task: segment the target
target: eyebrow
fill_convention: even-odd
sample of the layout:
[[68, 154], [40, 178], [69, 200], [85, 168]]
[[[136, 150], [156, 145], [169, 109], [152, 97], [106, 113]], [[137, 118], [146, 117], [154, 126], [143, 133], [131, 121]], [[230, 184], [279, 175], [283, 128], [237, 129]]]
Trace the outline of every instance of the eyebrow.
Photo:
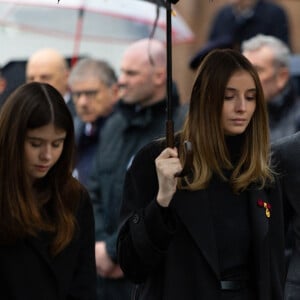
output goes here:
[[[31, 140], [42, 141], [46, 141], [46, 139], [40, 137], [28, 136], [26, 138]], [[61, 141], [65, 140], [66, 138], [66, 136], [61, 136], [63, 137], [60, 137], [52, 141], [52, 142]]]
[[[238, 89], [230, 87], [226, 87], [225, 90], [234, 91], [238, 90]], [[251, 88], [246, 90], [247, 92], [251, 91], [255, 92], [258, 90], [255, 88]]]

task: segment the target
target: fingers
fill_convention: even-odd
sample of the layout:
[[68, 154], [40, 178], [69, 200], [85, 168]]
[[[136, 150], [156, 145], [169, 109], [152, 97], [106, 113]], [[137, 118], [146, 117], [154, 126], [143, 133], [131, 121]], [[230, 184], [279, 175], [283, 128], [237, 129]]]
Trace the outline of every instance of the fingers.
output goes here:
[[175, 174], [179, 173], [182, 171], [182, 167], [180, 161], [178, 157], [178, 152], [176, 148], [165, 148], [161, 153], [156, 159], [155, 162], [158, 175], [160, 175], [164, 177], [175, 177]]
[[169, 148], [165, 148], [161, 153], [156, 159], [155, 162], [159, 186], [157, 197], [156, 199], [161, 206], [167, 207], [172, 199], [175, 192], [176, 192], [177, 182], [178, 179], [174, 176], [178, 173], [182, 171], [182, 167], [180, 161], [178, 157], [178, 152], [176, 148], [173, 149]]

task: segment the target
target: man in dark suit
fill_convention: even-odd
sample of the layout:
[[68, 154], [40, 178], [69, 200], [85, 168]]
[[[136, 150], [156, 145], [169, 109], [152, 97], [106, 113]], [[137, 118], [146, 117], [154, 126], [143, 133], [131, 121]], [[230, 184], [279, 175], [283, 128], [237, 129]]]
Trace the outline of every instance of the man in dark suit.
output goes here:
[[284, 138], [276, 142], [273, 147], [274, 160], [281, 175], [282, 190], [285, 207], [286, 221], [287, 225], [291, 221], [295, 235], [295, 245], [289, 263], [285, 288], [285, 300], [296, 300], [300, 299], [300, 197], [299, 199], [300, 191], [300, 136], [300, 132]]
[[87, 184], [88, 179], [92, 166], [92, 162], [100, 143], [101, 139], [100, 135], [104, 124], [113, 113], [118, 96], [117, 77], [114, 70], [106, 61], [89, 58], [83, 58], [76, 63], [72, 68], [68, 80], [77, 115], [74, 118], [75, 136], [77, 148], [77, 158], [75, 168], [73, 174], [83, 185]]

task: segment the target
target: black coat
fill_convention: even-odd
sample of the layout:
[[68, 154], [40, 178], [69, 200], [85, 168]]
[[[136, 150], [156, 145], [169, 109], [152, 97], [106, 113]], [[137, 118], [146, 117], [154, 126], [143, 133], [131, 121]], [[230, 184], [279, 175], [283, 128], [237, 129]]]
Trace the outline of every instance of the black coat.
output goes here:
[[[220, 282], [220, 272], [218, 262], [217, 250], [212, 221], [212, 213], [207, 190], [201, 190], [193, 192], [182, 190], [176, 192], [169, 209], [173, 211], [175, 218], [166, 218], [163, 210], [159, 207], [154, 199], [157, 193], [158, 185], [154, 161], [163, 148], [156, 143], [147, 146], [137, 155], [126, 177], [123, 205], [121, 211], [121, 215], [123, 222], [118, 238], [118, 257], [122, 268], [126, 276], [140, 285], [139, 295], [136, 299], [158, 300], [162, 299], [167, 300], [187, 299], [192, 300], [214, 300], [221, 299]], [[282, 300], [282, 293], [284, 277], [284, 260], [283, 215], [279, 187], [277, 184], [273, 189], [261, 190], [254, 188], [249, 192], [250, 205], [249, 205], [251, 225], [253, 237], [253, 261], [251, 261], [255, 271], [255, 284], [259, 294], [256, 300]], [[265, 209], [256, 205], [259, 199], [271, 204], [271, 217], [267, 219]]]
[[286, 218], [287, 222], [292, 221], [293, 229], [295, 234], [296, 246], [293, 252], [289, 265], [285, 290], [285, 300], [296, 300], [300, 299], [300, 203], [299, 199], [300, 195], [300, 132], [297, 133], [282, 139], [273, 145], [274, 159], [277, 164], [278, 170], [282, 175], [281, 180], [284, 204], [285, 204]]
[[[105, 241], [107, 252], [111, 259], [116, 261], [116, 242], [119, 224], [119, 217], [125, 173], [133, 158], [140, 148], [154, 139], [165, 135], [166, 119], [166, 101], [164, 100], [147, 107], [141, 108], [135, 105], [130, 105], [120, 102], [116, 111], [105, 124], [101, 133], [101, 143], [97, 151], [88, 186], [89, 191], [93, 205], [95, 220], [95, 233], [97, 241]], [[132, 286], [123, 279], [117, 280], [109, 278], [105, 279], [99, 276], [99, 288], [105, 300], [112, 299], [129, 299], [129, 294], [128, 290], [125, 295], [122, 289], [128, 289]], [[187, 111], [187, 106], [180, 107], [175, 104], [173, 112], [174, 126], [175, 130], [180, 129]]]
[[96, 274], [94, 248], [94, 221], [90, 201], [87, 194], [82, 199], [82, 203], [79, 207], [77, 216], [78, 228], [76, 236], [68, 246], [60, 253], [55, 257], [50, 256], [47, 247], [49, 241], [46, 236], [40, 236], [37, 238], [29, 238], [8, 246], [0, 245], [0, 281], [1, 299], [10, 300], [33, 300], [37, 299], [42, 300], [96, 300]]
[[290, 46], [289, 23], [287, 14], [283, 8], [275, 3], [271, 2], [272, 1], [259, 0], [254, 7], [252, 12], [245, 16], [236, 17], [232, 5], [226, 5], [220, 9], [214, 19], [209, 36], [209, 40], [217, 40], [225, 36], [231, 36], [233, 44], [237, 43], [239, 44], [259, 33], [274, 36], [278, 38]]

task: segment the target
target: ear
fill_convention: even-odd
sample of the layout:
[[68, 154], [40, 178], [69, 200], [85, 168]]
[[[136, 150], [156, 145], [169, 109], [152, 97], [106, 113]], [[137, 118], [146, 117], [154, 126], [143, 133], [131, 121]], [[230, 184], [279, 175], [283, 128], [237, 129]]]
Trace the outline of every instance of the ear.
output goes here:
[[120, 97], [119, 92], [119, 88], [118, 84], [113, 84], [110, 88], [113, 101], [115, 104], [118, 101]]
[[281, 90], [282, 90], [288, 81], [290, 77], [290, 73], [288, 67], [280, 67], [277, 74], [277, 85], [280, 91]]
[[155, 84], [160, 85], [165, 84], [166, 80], [166, 68], [164, 67], [156, 67], [154, 75], [154, 80]]

